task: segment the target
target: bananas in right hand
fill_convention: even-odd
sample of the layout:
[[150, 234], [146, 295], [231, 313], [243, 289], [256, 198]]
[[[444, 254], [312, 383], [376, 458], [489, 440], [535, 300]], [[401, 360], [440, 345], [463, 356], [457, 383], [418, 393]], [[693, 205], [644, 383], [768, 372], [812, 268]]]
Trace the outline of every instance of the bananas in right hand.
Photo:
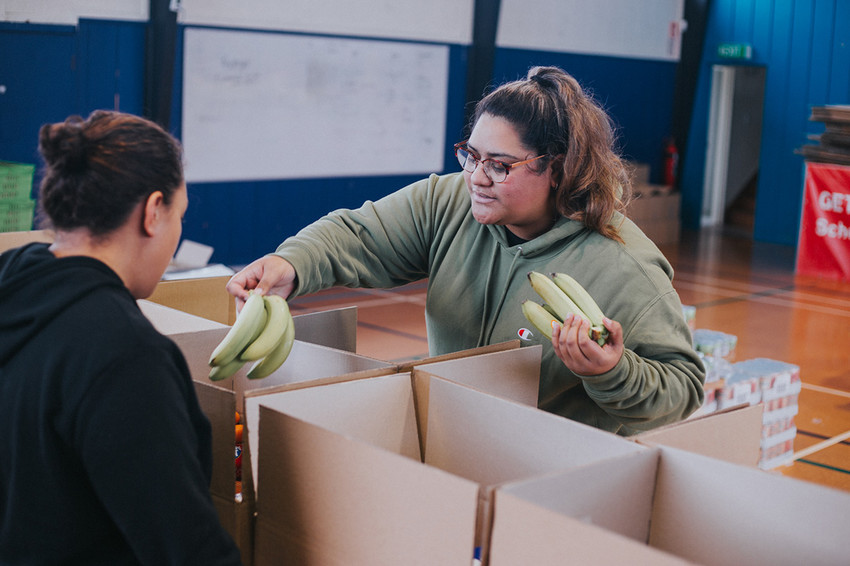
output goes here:
[[529, 281], [533, 289], [544, 301], [546, 305], [540, 305], [531, 301], [524, 301], [522, 305], [523, 312], [527, 319], [546, 335], [551, 338], [552, 332], [551, 323], [555, 320], [562, 322], [568, 315], [573, 314], [589, 320], [591, 324], [590, 337], [601, 346], [607, 340], [608, 332], [603, 323], [604, 314], [590, 295], [575, 279], [564, 273], [555, 273], [548, 277], [542, 273], [531, 271], [528, 275]]
[[232, 327], [212, 353], [209, 363], [212, 368], [208, 377], [214, 381], [225, 379], [233, 375], [246, 363], [250, 361], [256, 362], [248, 374], [249, 378], [254, 379], [267, 376], [283, 364], [288, 356], [294, 341], [294, 324], [286, 300], [276, 295], [265, 296], [251, 292]]

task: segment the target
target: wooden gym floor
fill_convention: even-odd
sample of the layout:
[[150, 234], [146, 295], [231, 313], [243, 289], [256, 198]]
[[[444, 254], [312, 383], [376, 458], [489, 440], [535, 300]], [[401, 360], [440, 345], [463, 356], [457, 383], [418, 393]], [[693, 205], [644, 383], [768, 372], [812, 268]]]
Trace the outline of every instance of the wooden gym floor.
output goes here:
[[[695, 327], [724, 332], [738, 337], [732, 362], [766, 357], [800, 366], [802, 389], [798, 399], [799, 411], [795, 418], [794, 460], [792, 464], [775, 468], [769, 473], [777, 473], [850, 492], [850, 283], [794, 276], [794, 248], [756, 242], [723, 229], [684, 233], [680, 244], [661, 247], [675, 268], [674, 284], [684, 305], [696, 306]], [[392, 290], [336, 289], [292, 300], [291, 307], [295, 314], [353, 305], [358, 307], [357, 353], [388, 361], [399, 361], [428, 356], [424, 317], [426, 285], [423, 281]]]

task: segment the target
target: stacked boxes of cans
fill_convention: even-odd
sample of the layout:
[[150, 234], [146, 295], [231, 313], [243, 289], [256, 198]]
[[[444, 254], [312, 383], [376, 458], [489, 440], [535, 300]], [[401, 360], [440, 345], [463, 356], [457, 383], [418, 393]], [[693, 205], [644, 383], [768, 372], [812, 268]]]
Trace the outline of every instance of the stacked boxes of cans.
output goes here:
[[764, 411], [759, 468], [770, 469], [793, 462], [793, 446], [796, 435], [795, 417], [798, 411], [798, 397], [801, 390], [800, 368], [793, 364], [765, 358], [757, 358], [734, 362], [738, 337], [720, 331], [696, 328], [694, 307], [683, 306], [683, 312], [692, 332], [694, 347], [702, 358], [706, 369], [704, 405], [692, 415], [696, 417], [735, 406], [763, 404]]
[[26, 231], [32, 229], [34, 216], [35, 202], [31, 195], [32, 191], [34, 170], [35, 166], [31, 164], [24, 164], [5, 161], [0, 161], [0, 232]]
[[[703, 405], [693, 416], [701, 416], [715, 411], [720, 408], [719, 404], [721, 395], [731, 371], [731, 360], [734, 359], [737, 337], [733, 335], [717, 331], [697, 328], [691, 322], [694, 348], [702, 358], [706, 370], [705, 387], [705, 397]], [[683, 307], [687, 319], [687, 310], [692, 307]]]
[[[799, 366], [785, 362], [764, 358], [756, 358], [732, 364], [732, 372], [727, 381], [735, 392], [727, 395], [724, 387], [723, 402], [727, 405], [736, 404], [743, 399], [743, 392], [749, 389], [749, 404], [762, 403], [764, 407], [761, 446], [761, 453], [759, 465], [762, 469], [770, 469], [793, 462], [793, 448], [796, 435], [795, 417], [798, 411], [798, 399], [801, 388], [800, 371]], [[740, 399], [734, 399], [737, 392], [742, 395]]]
[[730, 359], [734, 358], [735, 351], [737, 344], [737, 336], [718, 331], [698, 328], [692, 332], [694, 340], [694, 346], [697, 351], [708, 357]]

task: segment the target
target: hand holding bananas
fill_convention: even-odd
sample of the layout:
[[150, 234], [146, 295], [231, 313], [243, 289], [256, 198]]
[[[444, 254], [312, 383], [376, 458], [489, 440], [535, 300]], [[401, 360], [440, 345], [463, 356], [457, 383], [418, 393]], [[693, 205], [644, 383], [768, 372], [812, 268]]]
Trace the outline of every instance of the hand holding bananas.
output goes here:
[[282, 297], [289, 297], [296, 285], [296, 273], [292, 265], [286, 260], [279, 256], [272, 254], [267, 254], [251, 263], [236, 274], [229, 280], [226, 286], [227, 291], [236, 298], [238, 308], [242, 308], [252, 290], [263, 295], [278, 295]]
[[541, 304], [530, 300], [523, 301], [522, 309], [525, 316], [536, 328], [550, 338], [556, 354], [570, 370], [579, 375], [598, 375], [610, 370], [618, 363], [624, 348], [621, 324], [606, 318], [591, 296], [574, 278], [562, 273], [553, 274], [551, 278], [537, 272], [529, 272], [528, 277], [532, 287], [545, 303]]
[[211, 368], [209, 378], [214, 381], [225, 379], [231, 376], [250, 360], [256, 362], [246, 375], [250, 379], [258, 379], [268, 376], [283, 364], [290, 353], [294, 340], [294, 324], [286, 301], [280, 295], [262, 295], [257, 292], [251, 291], [234, 324], [212, 353], [209, 361]]

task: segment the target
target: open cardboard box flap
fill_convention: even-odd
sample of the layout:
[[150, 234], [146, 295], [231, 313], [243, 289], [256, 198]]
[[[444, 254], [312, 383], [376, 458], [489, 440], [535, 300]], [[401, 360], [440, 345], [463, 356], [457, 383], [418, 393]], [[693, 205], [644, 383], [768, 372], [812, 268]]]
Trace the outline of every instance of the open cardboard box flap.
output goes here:
[[487, 350], [470, 350], [466, 356], [428, 362], [412, 366], [413, 372], [422, 372], [447, 379], [487, 393], [499, 396], [534, 407], [538, 402], [542, 346], [537, 345], [524, 348], [514, 348]]
[[[257, 482], [257, 564], [264, 564], [286, 559], [304, 562], [360, 564], [392, 563], [469, 565], [475, 545], [486, 546], [490, 491], [499, 485], [603, 458], [649, 449], [613, 435], [422, 372], [395, 374], [246, 398], [249, 444], [260, 447], [250, 455]], [[428, 407], [419, 406], [417, 395], [426, 386], [412, 382], [427, 380]], [[427, 443], [423, 443], [417, 422], [427, 422]], [[427, 411], [427, 418], [417, 419], [417, 411]]]
[[509, 340], [509, 341], [477, 347], [450, 353], [399, 362], [396, 367], [399, 373], [409, 372], [415, 367], [427, 364], [431, 364], [454, 360], [460, 358], [504, 351], [509, 350], [519, 349], [521, 345], [520, 340]]
[[[850, 507], [850, 494], [662, 445], [646, 452], [634, 453], [502, 487], [497, 490], [488, 565], [497, 566], [521, 563], [540, 565], [563, 564], [563, 556], [593, 556], [593, 564], [675, 564], [684, 562], [698, 564], [836, 564], [846, 562], [850, 523], [846, 520]], [[540, 544], [540, 530], [564, 533]]]
[[681, 449], [733, 463], [754, 467], [758, 467], [763, 420], [763, 405], [740, 405], [662, 427], [630, 437], [636, 441], [649, 446], [662, 445]]

